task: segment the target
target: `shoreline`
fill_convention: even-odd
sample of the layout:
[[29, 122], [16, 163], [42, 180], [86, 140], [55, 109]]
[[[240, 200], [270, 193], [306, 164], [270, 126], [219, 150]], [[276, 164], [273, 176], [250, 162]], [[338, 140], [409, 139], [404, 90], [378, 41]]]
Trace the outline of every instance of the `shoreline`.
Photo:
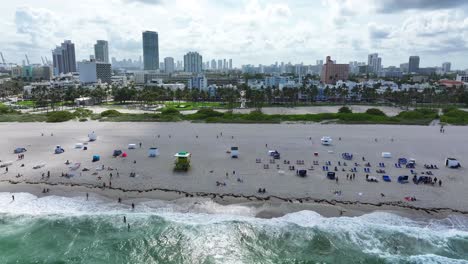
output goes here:
[[[0, 180], [0, 192], [26, 192], [39, 197], [54, 195], [65, 197], [78, 197], [89, 193], [115, 200], [126, 194], [123, 203], [157, 200], [169, 202], [176, 202], [181, 199], [193, 199], [195, 204], [201, 199], [212, 201], [220, 205], [241, 205], [260, 208], [255, 217], [269, 219], [304, 210], [314, 211], [325, 217], [353, 217], [375, 212], [390, 212], [404, 217], [413, 218], [421, 217], [438, 219], [445, 218], [450, 215], [457, 215], [468, 216], [468, 211], [450, 208], [422, 207], [412, 205], [402, 201], [391, 201], [374, 203], [370, 202], [318, 198], [310, 197], [282, 197], [275, 195], [267, 195], [263, 196], [228, 193], [189, 192], [174, 189], [156, 188], [141, 190], [107, 187], [105, 188], [89, 184], [64, 183], [60, 182], [56, 183]], [[53, 187], [52, 193], [43, 193], [41, 189]], [[140, 196], [144, 193], [149, 195]]]

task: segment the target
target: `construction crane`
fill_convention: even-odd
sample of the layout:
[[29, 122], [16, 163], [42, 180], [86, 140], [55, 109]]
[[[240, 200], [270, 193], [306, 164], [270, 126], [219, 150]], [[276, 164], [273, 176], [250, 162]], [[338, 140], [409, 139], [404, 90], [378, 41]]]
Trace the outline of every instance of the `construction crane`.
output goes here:
[[43, 57], [41, 55], [41, 60], [43, 65], [46, 65]]
[[27, 54], [25, 54], [26, 62], [27, 60], [27, 65], [30, 65], [30, 62], [28, 58]]
[[7, 65], [6, 64], [5, 59], [4, 60], [3, 54], [1, 51], [0, 54], [3, 64]]

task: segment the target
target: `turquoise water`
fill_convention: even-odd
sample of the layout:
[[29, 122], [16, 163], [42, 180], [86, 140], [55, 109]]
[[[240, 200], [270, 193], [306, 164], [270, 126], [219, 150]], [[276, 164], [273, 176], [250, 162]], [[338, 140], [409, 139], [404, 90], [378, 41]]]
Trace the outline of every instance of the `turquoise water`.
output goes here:
[[[272, 219], [254, 219], [254, 209], [241, 206], [221, 206], [209, 201], [195, 203], [191, 200], [178, 204], [156, 201], [138, 203], [135, 212], [129, 206], [100, 198], [91, 198], [89, 202], [82, 198], [68, 198], [53, 196], [39, 198], [27, 193], [15, 194], [15, 202], [11, 202], [11, 194], [0, 193], [0, 263], [468, 263], [468, 217], [453, 216], [440, 220], [413, 220], [388, 213], [378, 212], [356, 217], [325, 218], [312, 211], [303, 211]], [[126, 216], [130, 229], [123, 222], [123, 216]]]

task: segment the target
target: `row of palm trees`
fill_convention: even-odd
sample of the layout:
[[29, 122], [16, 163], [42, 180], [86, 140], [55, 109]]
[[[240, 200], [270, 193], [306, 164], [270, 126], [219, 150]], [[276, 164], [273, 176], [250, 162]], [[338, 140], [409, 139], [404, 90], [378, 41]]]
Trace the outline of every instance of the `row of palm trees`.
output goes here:
[[[180, 89], [174, 90], [156, 86], [149, 86], [141, 88], [137, 88], [132, 85], [123, 87], [98, 87], [91, 89], [83, 87], [55, 88], [43, 86], [32, 89], [30, 94], [25, 93], [24, 97], [34, 100], [38, 107], [51, 107], [54, 111], [59, 105], [72, 104], [75, 99], [81, 97], [91, 97], [97, 104], [111, 100], [118, 103], [155, 104], [175, 100], [193, 102], [222, 102], [229, 108], [239, 107], [240, 91], [244, 91], [249, 107], [260, 108], [266, 105], [273, 105], [278, 104], [290, 106], [307, 105], [320, 101], [339, 103], [389, 103], [395, 105], [407, 107], [416, 104], [440, 105], [453, 103], [460, 104], [468, 104], [468, 93], [464, 87], [449, 89], [439, 89], [433, 88], [425, 89], [421, 92], [412, 89], [405, 91], [393, 91], [389, 88], [382, 93], [377, 93], [378, 85], [371, 88], [358, 85], [351, 89], [344, 85], [337, 87], [328, 87], [321, 89], [314, 85], [305, 84], [300, 87], [294, 88], [261, 87], [260, 89], [252, 89], [243, 83], [236, 89], [228, 87], [222, 87], [212, 91], [192, 89]], [[2, 89], [2, 95], [6, 95], [19, 92], [15, 85], [11, 85], [6, 89]]]

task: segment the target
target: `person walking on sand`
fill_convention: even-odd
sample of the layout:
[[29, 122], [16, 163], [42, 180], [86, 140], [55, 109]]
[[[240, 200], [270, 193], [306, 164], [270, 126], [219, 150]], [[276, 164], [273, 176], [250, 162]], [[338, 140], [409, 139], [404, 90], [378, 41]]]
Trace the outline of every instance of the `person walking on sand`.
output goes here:
[[8, 173], [8, 167], [5, 167], [6, 173]]
[[132, 204], [132, 210], [136, 209], [135, 208], [135, 206], [133, 202]]
[[439, 188], [442, 184], [442, 180], [439, 180]]
[[89, 193], [86, 193], [86, 200], [90, 199], [89, 198]]
[[339, 182], [338, 177], [335, 178], [337, 179], [335, 179], [337, 184], [338, 184], [338, 180]]
[[118, 200], [118, 203], [121, 203], [121, 198], [119, 196]]
[[140, 142], [139, 145], [140, 148], [142, 148], [142, 142]]
[[15, 197], [16, 196], [12, 195], [12, 201], [15, 201]]

